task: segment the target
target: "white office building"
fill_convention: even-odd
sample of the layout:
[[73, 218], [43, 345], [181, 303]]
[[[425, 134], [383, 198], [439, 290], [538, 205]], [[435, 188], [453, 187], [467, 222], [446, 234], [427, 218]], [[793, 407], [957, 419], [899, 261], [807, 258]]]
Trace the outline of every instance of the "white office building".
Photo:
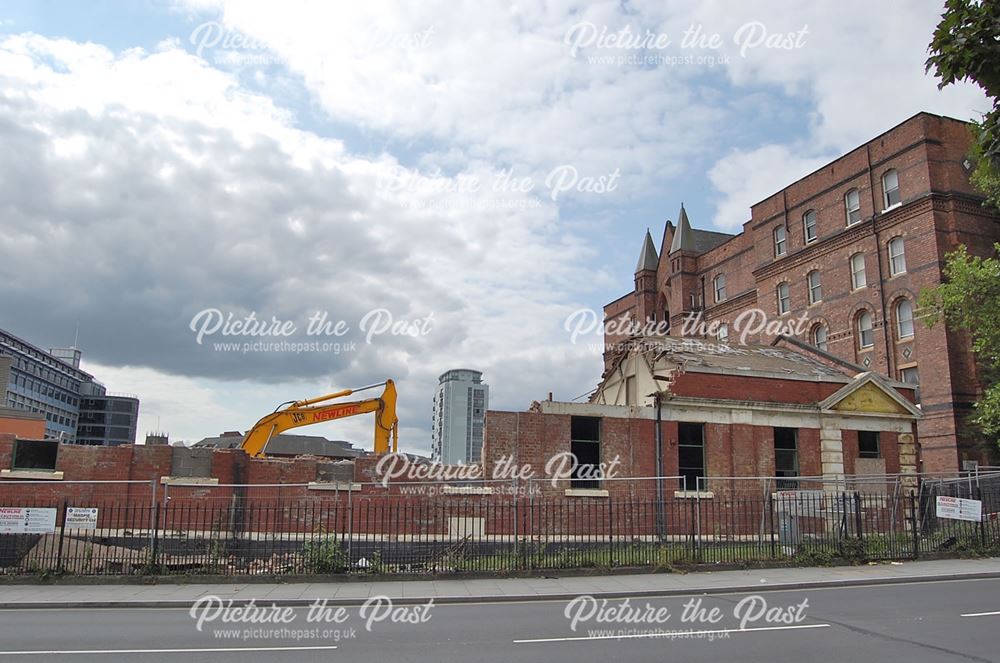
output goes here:
[[432, 459], [436, 462], [447, 464], [477, 463], [481, 460], [485, 414], [488, 407], [488, 385], [482, 381], [482, 372], [468, 369], [452, 369], [439, 376], [439, 384], [436, 390], [433, 404]]

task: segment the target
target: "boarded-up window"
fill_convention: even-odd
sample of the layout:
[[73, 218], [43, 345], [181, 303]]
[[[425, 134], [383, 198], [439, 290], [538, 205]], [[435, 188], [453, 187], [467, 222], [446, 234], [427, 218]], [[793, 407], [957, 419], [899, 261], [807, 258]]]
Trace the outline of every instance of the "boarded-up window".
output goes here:
[[55, 471], [59, 445], [58, 440], [16, 440], [15, 443], [12, 467], [15, 469], [49, 471]]

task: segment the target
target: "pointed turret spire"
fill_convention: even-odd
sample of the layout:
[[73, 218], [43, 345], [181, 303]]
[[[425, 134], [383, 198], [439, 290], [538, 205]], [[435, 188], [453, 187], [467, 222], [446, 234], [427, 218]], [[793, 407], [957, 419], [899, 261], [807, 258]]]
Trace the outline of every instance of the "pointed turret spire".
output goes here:
[[636, 268], [636, 273], [646, 270], [656, 271], [658, 266], [658, 256], [649, 229], [647, 229], [643, 245]]
[[670, 249], [671, 254], [679, 250], [688, 251], [695, 251], [694, 236], [684, 207], [682, 202], [680, 210], [678, 222]]

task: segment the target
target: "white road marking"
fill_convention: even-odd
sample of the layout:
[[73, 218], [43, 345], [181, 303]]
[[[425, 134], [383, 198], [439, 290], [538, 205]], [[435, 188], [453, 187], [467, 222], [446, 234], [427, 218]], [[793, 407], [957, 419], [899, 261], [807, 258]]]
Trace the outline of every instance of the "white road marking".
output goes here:
[[[671, 638], [671, 631], [658, 633], [654, 632], [648, 633], [623, 635], [585, 636], [513, 640], [514, 643], [535, 643], [581, 641], [630, 639], [641, 638]], [[829, 627], [830, 624], [823, 623], [821, 624], [791, 625], [787, 626], [748, 628], [744, 629], [727, 629], [692, 631], [684, 630], [678, 630], [674, 632], [681, 637], [689, 637], [699, 635], [734, 633], [748, 633], [770, 631], [822, 628]]]
[[14, 651], [0, 651], [0, 656], [11, 655], [73, 655], [92, 654], [97, 655], [130, 654], [200, 653], [231, 652], [307, 651], [312, 650], [331, 650], [339, 648], [333, 645], [328, 646], [291, 646], [257, 647], [200, 648], [146, 649], [118, 649], [96, 650], [36, 650]]
[[994, 611], [992, 612], [971, 613], [961, 614], [961, 617], [972, 617], [989, 616], [1000, 615], [1000, 611]]

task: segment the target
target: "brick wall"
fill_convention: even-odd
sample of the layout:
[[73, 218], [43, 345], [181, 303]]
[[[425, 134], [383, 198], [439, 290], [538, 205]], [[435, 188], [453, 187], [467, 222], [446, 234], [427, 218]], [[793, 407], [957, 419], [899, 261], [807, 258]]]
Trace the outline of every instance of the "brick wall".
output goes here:
[[45, 418], [32, 418], [20, 416], [6, 416], [0, 415], [0, 432], [14, 435], [21, 438], [32, 439], [40, 438], [44, 437], [45, 431]]
[[[153, 504], [158, 505], [161, 528], [170, 531], [262, 531], [306, 533], [351, 531], [357, 534], [391, 533], [430, 537], [454, 536], [455, 521], [482, 522], [488, 533], [606, 535], [609, 521], [622, 531], [650, 533], [655, 525], [655, 483], [651, 481], [603, 481], [610, 497], [566, 497], [569, 481], [539, 482], [530, 503], [553, 506], [543, 511], [546, 521], [533, 520], [529, 510], [509, 493], [460, 495], [412, 493], [413, 480], [395, 479], [388, 488], [375, 484], [377, 457], [357, 458], [354, 478], [365, 484], [357, 491], [319, 491], [291, 485], [313, 482], [326, 460], [313, 457], [289, 459], [252, 459], [237, 450], [214, 450], [211, 457], [211, 473], [222, 485], [246, 480], [248, 487], [160, 485], [158, 478], [172, 474], [173, 449], [163, 446], [96, 447], [61, 445], [57, 465], [65, 480], [26, 484], [13, 480], [0, 480], [0, 505], [23, 506], [100, 506], [102, 528], [143, 529], [150, 520]], [[539, 478], [545, 477], [545, 463], [553, 454], [570, 450], [571, 415], [491, 411], [486, 421], [486, 478], [501, 456], [513, 455], [516, 466], [529, 463]], [[773, 429], [741, 424], [705, 424], [706, 468], [710, 476], [768, 476], [774, 473]], [[619, 457], [618, 477], [654, 477], [655, 421], [644, 419], [606, 416], [601, 423], [602, 463]], [[705, 532], [740, 533], [746, 523], [758, 523], [761, 504], [737, 495], [727, 484], [712, 481], [708, 487], [716, 493], [714, 506], [703, 511], [701, 526]], [[691, 499], [674, 496], [675, 485], [665, 486], [668, 532], [685, 532], [695, 516]], [[821, 475], [819, 431], [800, 427], [798, 442], [801, 475]], [[665, 421], [662, 425], [665, 476], [678, 474], [678, 422]], [[887, 472], [899, 471], [896, 435], [883, 434], [881, 439]], [[857, 434], [844, 430], [845, 464], [850, 472], [857, 454]], [[0, 468], [9, 467], [15, 437], [0, 434]], [[113, 486], [75, 481], [143, 480], [143, 484]], [[740, 508], [740, 522], [722, 517]], [[248, 508], [233, 510], [238, 503]]]

